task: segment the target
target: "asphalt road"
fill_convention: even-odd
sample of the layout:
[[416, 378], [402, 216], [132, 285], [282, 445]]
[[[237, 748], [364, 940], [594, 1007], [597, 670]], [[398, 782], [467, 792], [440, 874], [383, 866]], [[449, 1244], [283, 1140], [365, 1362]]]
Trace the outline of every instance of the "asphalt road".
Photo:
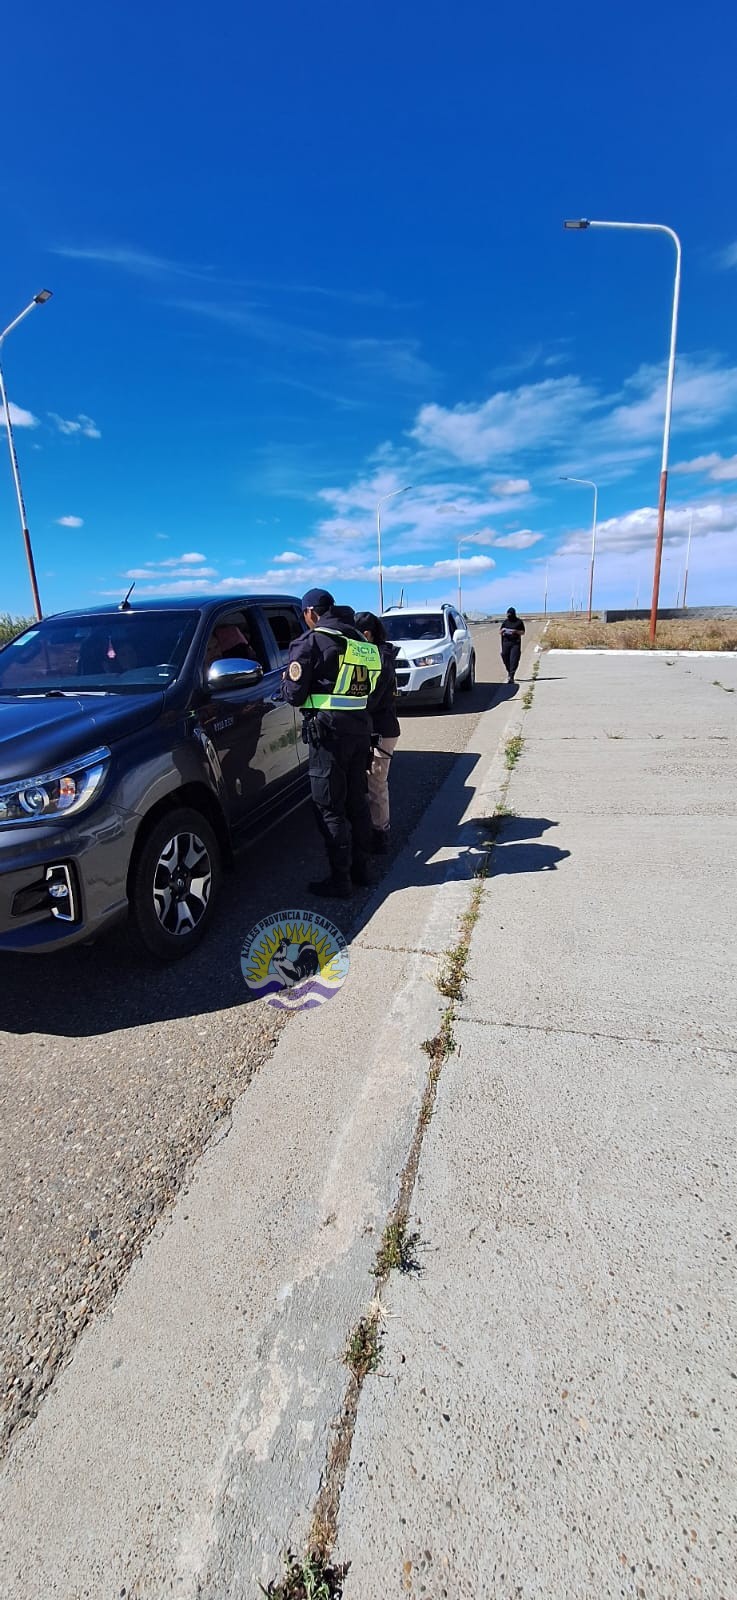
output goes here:
[[[174, 1198], [187, 1172], [250, 1079], [267, 1062], [284, 1019], [260, 1003], [247, 1006], [238, 957], [248, 927], [299, 896], [302, 885], [325, 868], [321, 843], [308, 805], [245, 854], [224, 886], [215, 923], [202, 947], [178, 967], [151, 967], [132, 951], [122, 928], [96, 945], [42, 958], [0, 958], [0, 1171], [4, 1196], [0, 1290], [3, 1444], [18, 1424], [31, 1416], [85, 1323], [105, 1307], [157, 1218]], [[507, 690], [498, 656], [496, 628], [475, 629], [479, 681], [472, 694], [459, 693], [454, 714], [407, 712], [392, 770], [392, 851], [400, 849], [468, 743], [481, 712]], [[368, 894], [363, 890], [335, 916], [347, 937], [359, 931]], [[528, 632], [527, 657], [538, 632]]]

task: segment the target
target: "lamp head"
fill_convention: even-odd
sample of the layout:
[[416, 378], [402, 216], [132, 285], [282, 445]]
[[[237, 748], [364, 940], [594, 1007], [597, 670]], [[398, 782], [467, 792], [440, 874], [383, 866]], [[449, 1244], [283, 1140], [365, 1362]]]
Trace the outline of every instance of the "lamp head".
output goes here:
[[52, 291], [47, 289], [43, 289], [34, 296], [34, 303], [41, 305], [47, 302], [52, 296]]
[[563, 225], [565, 230], [584, 230], [589, 228], [590, 222], [586, 219], [570, 219], [564, 221]]

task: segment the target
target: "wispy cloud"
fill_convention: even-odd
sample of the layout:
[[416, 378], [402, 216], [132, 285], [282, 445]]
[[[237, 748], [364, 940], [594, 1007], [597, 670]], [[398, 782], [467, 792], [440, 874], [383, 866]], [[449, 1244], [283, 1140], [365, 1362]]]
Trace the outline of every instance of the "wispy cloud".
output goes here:
[[519, 452], [561, 445], [601, 401], [595, 388], [574, 375], [498, 392], [479, 405], [459, 404], [451, 408], [431, 404], [422, 406], [410, 434], [422, 448], [470, 466], [480, 466], [495, 459], [505, 462]]
[[100, 245], [91, 247], [58, 246], [52, 247], [52, 253], [63, 258], [114, 267], [134, 275], [147, 278], [178, 277], [197, 280], [210, 278], [207, 269], [177, 262], [144, 250], [123, 246], [107, 246]]
[[516, 550], [521, 550], [530, 548], [542, 540], [545, 535], [525, 529], [497, 537], [494, 541], [495, 547]]
[[187, 299], [173, 302], [179, 310], [217, 322], [241, 332], [245, 337], [279, 350], [344, 363], [368, 377], [380, 376], [411, 387], [424, 387], [433, 377], [431, 366], [420, 355], [418, 341], [412, 338], [376, 338], [345, 336], [277, 317], [250, 303], [233, 303]]
[[101, 438], [101, 431], [93, 420], [89, 417], [80, 413], [76, 419], [66, 419], [50, 411], [49, 416], [59, 432], [66, 436], [76, 436], [97, 439]]
[[711, 481], [716, 482], [725, 482], [737, 480], [737, 455], [725, 458], [715, 451], [675, 465], [671, 470], [677, 474], [703, 474]]
[[81, 528], [83, 525], [83, 518], [73, 515], [67, 515], [56, 519], [57, 525], [67, 528]]
[[290, 551], [285, 551], [273, 558], [274, 565], [293, 565], [298, 564], [304, 560], [303, 556], [296, 552]]
[[17, 428], [35, 428], [39, 426], [39, 420], [30, 411], [18, 406], [14, 402], [8, 401], [8, 408], [12, 427]]
[[[575, 440], [577, 453], [591, 470], [595, 465], [613, 478], [621, 476], [646, 457], [662, 433], [665, 377], [664, 365], [642, 365], [623, 384], [618, 393], [609, 394], [571, 374], [496, 392], [481, 403], [445, 407], [434, 403], [422, 406], [409, 433], [423, 452], [438, 463], [453, 460], [477, 469], [494, 460], [502, 464], [546, 456]], [[737, 365], [724, 364], [716, 356], [682, 357], [677, 366], [674, 400], [674, 432], [698, 432], [732, 415], [737, 405]], [[565, 469], [577, 471], [575, 461]]]
[[717, 254], [716, 261], [717, 265], [724, 270], [728, 270], [737, 268], [737, 241], [724, 248], [724, 249]]
[[55, 245], [51, 253], [63, 258], [116, 268], [135, 276], [151, 279], [180, 278], [215, 286], [238, 288], [272, 294], [312, 298], [383, 310], [406, 310], [406, 303], [397, 301], [382, 289], [355, 289], [351, 287], [265, 279], [237, 278], [222, 274], [212, 267], [179, 261], [147, 250], [125, 245], [97, 245], [91, 246]]
[[504, 497], [514, 497], [526, 494], [530, 491], [531, 486], [528, 478], [505, 478], [492, 483], [492, 489], [495, 494]]

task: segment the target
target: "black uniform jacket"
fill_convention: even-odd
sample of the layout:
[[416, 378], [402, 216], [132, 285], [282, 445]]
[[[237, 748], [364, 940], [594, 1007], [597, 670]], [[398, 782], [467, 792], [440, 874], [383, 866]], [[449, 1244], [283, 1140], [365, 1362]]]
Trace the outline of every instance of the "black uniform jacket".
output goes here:
[[[324, 632], [309, 631], [292, 642], [282, 688], [283, 697], [295, 707], [301, 707], [311, 694], [329, 694], [334, 690], [340, 663], [340, 642]], [[337, 608], [320, 618], [320, 627], [328, 629], [347, 637], [364, 641], [364, 636], [348, 618], [354, 614], [346, 607]], [[337, 729], [369, 729], [368, 711], [356, 709], [318, 712], [319, 717], [328, 719]]]
[[399, 737], [400, 729], [396, 708], [397, 694], [395, 659], [396, 651], [394, 646], [388, 641], [378, 647], [381, 658], [381, 671], [376, 687], [369, 698], [368, 707], [374, 736]]

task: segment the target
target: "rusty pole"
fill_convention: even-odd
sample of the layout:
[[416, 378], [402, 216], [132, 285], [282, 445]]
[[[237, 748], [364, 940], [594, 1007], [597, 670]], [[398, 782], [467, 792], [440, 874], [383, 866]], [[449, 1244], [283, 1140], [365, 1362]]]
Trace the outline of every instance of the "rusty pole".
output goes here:
[[665, 414], [656, 535], [653, 587], [649, 632], [650, 642], [655, 643], [664, 533], [668, 470], [668, 460], [675, 368], [677, 328], [679, 307], [682, 251], [678, 234], [668, 226], [660, 224], [574, 219], [564, 222], [564, 229], [580, 231], [590, 228], [603, 228], [655, 232], [667, 235], [673, 242], [676, 252], [676, 262], [671, 321], [671, 329], [666, 386]]
[[[13, 435], [9, 403], [7, 397], [1, 365], [0, 366], [0, 400], [3, 408], [13, 480], [15, 489], [36, 620], [41, 620], [42, 612], [31, 542], [21, 484], [20, 473]], [[51, 291], [45, 289], [40, 291], [24, 309], [0, 334], [0, 357], [2, 354], [4, 340], [36, 306], [45, 304], [52, 296]]]

